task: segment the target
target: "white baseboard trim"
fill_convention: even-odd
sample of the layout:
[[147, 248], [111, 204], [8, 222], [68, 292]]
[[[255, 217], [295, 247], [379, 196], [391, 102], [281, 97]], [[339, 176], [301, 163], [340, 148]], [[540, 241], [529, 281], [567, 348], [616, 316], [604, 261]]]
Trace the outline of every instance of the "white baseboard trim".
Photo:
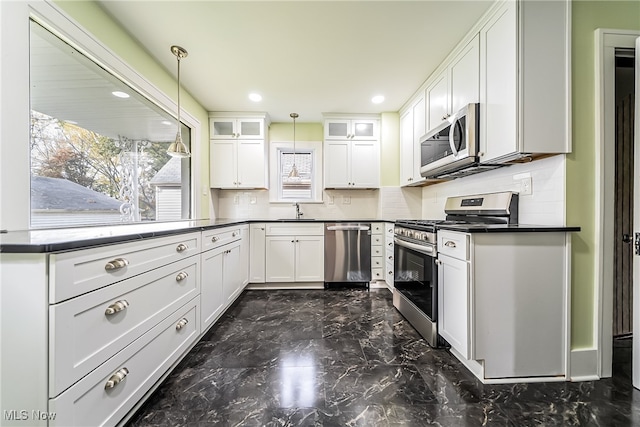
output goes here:
[[586, 348], [584, 349], [577, 349], [571, 350], [570, 357], [570, 381], [591, 381], [600, 379], [598, 372], [598, 353], [596, 348]]

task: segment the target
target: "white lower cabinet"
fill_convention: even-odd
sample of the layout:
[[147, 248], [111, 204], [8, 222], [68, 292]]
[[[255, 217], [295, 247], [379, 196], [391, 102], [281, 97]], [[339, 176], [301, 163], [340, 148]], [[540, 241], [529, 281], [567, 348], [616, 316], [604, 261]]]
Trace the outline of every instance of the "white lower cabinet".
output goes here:
[[202, 274], [201, 297], [201, 315], [202, 331], [205, 332], [220, 316], [224, 311], [241, 293], [248, 281], [248, 225], [240, 227], [217, 229], [203, 233], [203, 242], [214, 242], [211, 249], [201, 254]]
[[135, 341], [63, 393], [49, 401], [49, 411], [56, 414], [55, 419], [49, 422], [49, 426], [70, 426], [115, 425], [127, 414], [146, 392], [189, 347], [199, 336], [198, 298], [194, 298], [186, 305], [169, 316]]
[[266, 250], [265, 243], [266, 231], [264, 223], [255, 223], [250, 225], [250, 257], [249, 255], [250, 268], [249, 281], [252, 283], [265, 283], [266, 279]]
[[453, 354], [459, 359], [483, 382], [539, 381], [543, 378], [559, 380], [568, 379], [569, 331], [569, 309], [570, 234], [563, 232], [466, 233], [438, 230], [438, 333], [449, 342]]
[[393, 223], [387, 222], [384, 223], [385, 233], [385, 264], [384, 277], [387, 286], [390, 290], [394, 290], [394, 259], [395, 255], [394, 236], [394, 230], [395, 224]]
[[324, 280], [324, 236], [297, 236], [266, 236], [266, 282], [320, 282]]
[[3, 286], [0, 307], [2, 338], [0, 373], [4, 409], [15, 409], [0, 423], [9, 426], [26, 424], [19, 411], [28, 410], [28, 425], [63, 426], [116, 425], [123, 422], [157, 382], [167, 374], [240, 294], [249, 280], [249, 225], [236, 225], [202, 231], [190, 231], [165, 237], [145, 238], [136, 241], [56, 253], [0, 253], [0, 274]]
[[55, 396], [101, 364], [115, 353], [129, 344], [165, 317], [167, 312], [173, 312], [188, 301], [196, 297], [200, 290], [198, 257], [191, 257], [186, 259], [151, 271], [50, 307], [50, 395]]
[[468, 322], [469, 296], [468, 264], [466, 260], [461, 260], [440, 254], [438, 260], [438, 321], [439, 334], [455, 349], [466, 358], [469, 358], [468, 350], [469, 332]]
[[266, 255], [266, 283], [319, 282], [324, 282], [324, 228], [323, 223], [304, 224], [288, 223], [275, 223], [266, 225], [265, 249]]

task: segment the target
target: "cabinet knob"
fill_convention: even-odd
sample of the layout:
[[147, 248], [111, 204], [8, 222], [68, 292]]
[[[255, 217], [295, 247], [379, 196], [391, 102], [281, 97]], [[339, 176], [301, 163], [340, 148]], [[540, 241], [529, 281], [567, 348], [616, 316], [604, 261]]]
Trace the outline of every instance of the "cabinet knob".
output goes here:
[[389, 247], [393, 247], [393, 242], [389, 242], [388, 245]]
[[442, 120], [444, 121], [448, 119], [451, 115], [449, 114], [444, 114], [446, 115], [442, 116]]
[[181, 253], [187, 250], [189, 248], [186, 245], [181, 243], [176, 247], [176, 251], [179, 253]]
[[211, 239], [211, 242], [214, 243], [218, 241], [219, 239], [219, 237], [215, 236], [214, 235]]
[[119, 300], [109, 306], [105, 311], [105, 315], [109, 316], [117, 313], [126, 309], [129, 305], [129, 303], [125, 300]]
[[128, 375], [129, 371], [125, 366], [114, 373], [109, 379], [106, 383], [104, 388], [107, 390], [114, 388], [116, 386]]
[[442, 263], [442, 261], [438, 260], [437, 260], [434, 262], [438, 265], [441, 265]]
[[478, 155], [480, 157], [482, 157], [486, 154], [483, 152], [479, 152]]
[[188, 277], [188, 273], [183, 271], [176, 276], [176, 281], [179, 282], [183, 281], [184, 280]]
[[176, 325], [176, 330], [180, 330], [185, 327], [188, 323], [188, 319], [184, 318], [183, 317]]
[[233, 232], [232, 235], [232, 237], [236, 237], [238, 235], [237, 232]]
[[390, 255], [388, 258], [389, 260], [393, 260], [393, 256]]
[[109, 272], [114, 272], [125, 267], [129, 264], [128, 260], [127, 260], [123, 258], [117, 258], [105, 264], [105, 270]]

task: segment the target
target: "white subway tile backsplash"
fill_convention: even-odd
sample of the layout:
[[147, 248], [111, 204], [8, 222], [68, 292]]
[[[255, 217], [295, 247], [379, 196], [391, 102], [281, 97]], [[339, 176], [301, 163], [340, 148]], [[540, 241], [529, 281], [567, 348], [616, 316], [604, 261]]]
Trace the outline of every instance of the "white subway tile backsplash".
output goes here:
[[515, 174], [530, 173], [532, 180], [532, 195], [519, 195], [519, 223], [524, 224], [551, 225], [565, 225], [565, 166], [566, 160], [564, 155], [557, 155], [525, 164], [518, 164], [422, 188], [422, 218], [435, 219], [444, 218], [444, 205], [447, 197], [503, 191], [520, 191], [520, 183], [512, 178]]

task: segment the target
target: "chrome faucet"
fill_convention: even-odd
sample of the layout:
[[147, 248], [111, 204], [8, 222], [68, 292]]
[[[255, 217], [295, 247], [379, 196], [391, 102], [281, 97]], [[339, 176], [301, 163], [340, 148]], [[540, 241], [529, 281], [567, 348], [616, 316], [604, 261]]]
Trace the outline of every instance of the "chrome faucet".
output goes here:
[[302, 219], [300, 218], [304, 215], [303, 214], [300, 210], [300, 206], [298, 202], [297, 201], [294, 205], [296, 208], [296, 219]]

